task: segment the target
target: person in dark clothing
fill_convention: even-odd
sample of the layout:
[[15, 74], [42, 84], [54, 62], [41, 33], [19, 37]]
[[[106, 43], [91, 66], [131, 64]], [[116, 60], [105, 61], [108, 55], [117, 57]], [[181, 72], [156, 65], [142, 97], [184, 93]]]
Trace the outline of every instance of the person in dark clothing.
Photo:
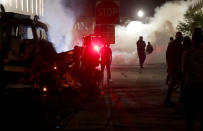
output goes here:
[[84, 51], [82, 57], [82, 64], [83, 68], [91, 71], [95, 69], [95, 66], [96, 68], [99, 64], [99, 54], [96, 50], [95, 52], [91, 39], [91, 37], [87, 36], [84, 40], [84, 44], [85, 46]]
[[185, 36], [183, 42], [183, 50], [186, 51], [192, 48], [192, 42], [189, 36]]
[[93, 49], [93, 45], [89, 44], [91, 45], [87, 45], [87, 46], [84, 50], [83, 58], [84, 60], [84, 65], [91, 70], [94, 69], [95, 69], [96, 65], [97, 67], [99, 63], [99, 55], [96, 51], [92, 51]]
[[173, 42], [169, 44], [166, 53], [166, 58], [168, 66], [168, 72], [170, 76], [170, 81], [169, 86], [166, 97], [165, 102], [165, 104], [172, 104], [171, 97], [172, 93], [175, 88], [176, 85], [180, 84], [181, 87], [182, 83], [182, 73], [181, 66], [183, 50], [182, 43], [183, 39], [181, 31], [176, 33], [176, 38]]
[[146, 54], [145, 49], [146, 45], [144, 40], [143, 42], [143, 38], [144, 37], [140, 36], [138, 41], [137, 42], [137, 49], [139, 60], [140, 68], [143, 68], [143, 65], [146, 58]]
[[[192, 47], [193, 45], [191, 40], [189, 36], [185, 36], [183, 40], [183, 53], [191, 49], [192, 49]], [[183, 84], [184, 85], [180, 86], [180, 101], [184, 106], [184, 94], [185, 90], [184, 92], [185, 88], [185, 83], [186, 77], [183, 73], [182, 75], [182, 78]]]
[[182, 64], [183, 73], [185, 74], [186, 78], [185, 85], [186, 83], [185, 92], [185, 101], [184, 99], [185, 107], [186, 129], [186, 131], [194, 131], [194, 124], [195, 112], [196, 108], [197, 108], [201, 109], [199, 110], [201, 114], [201, 131], [203, 130], [203, 84], [203, 68], [202, 70], [203, 64], [203, 36], [201, 28], [195, 28], [193, 34], [192, 39], [194, 46], [194, 48], [184, 52]]
[[[169, 60], [168, 62], [168, 56], [166, 57], [167, 67], [167, 71], [166, 84], [169, 85], [170, 80], [170, 76], [171, 76], [169, 71], [168, 70], [169, 62], [168, 64]], [[170, 37], [170, 41], [168, 42], [168, 46], [173, 43], [173, 39], [174, 41], [173, 37]]]
[[107, 45], [103, 45], [105, 46], [101, 48], [99, 54], [100, 52], [101, 60], [101, 70], [103, 74], [105, 67], [107, 68], [107, 72], [108, 78], [111, 82], [111, 74], [110, 67], [112, 60], [112, 51], [110, 47], [110, 44], [105, 44]]
[[92, 88], [94, 87], [90, 84], [94, 84], [95, 83], [94, 78], [95, 70], [96, 68], [99, 64], [99, 54], [98, 52], [94, 50], [94, 47], [92, 43], [91, 37], [87, 36], [84, 40], [84, 44], [85, 46], [83, 50], [84, 50], [81, 58], [82, 64], [81, 68], [82, 72], [81, 74], [83, 79], [82, 78], [82, 83], [86, 86], [92, 87]]
[[150, 42], [148, 42], [148, 44], [146, 48], [146, 52], [147, 54], [151, 54], [153, 52], [153, 48]]
[[174, 37], [170, 37], [170, 42], [169, 43], [173, 42], [174, 39], [172, 38]]

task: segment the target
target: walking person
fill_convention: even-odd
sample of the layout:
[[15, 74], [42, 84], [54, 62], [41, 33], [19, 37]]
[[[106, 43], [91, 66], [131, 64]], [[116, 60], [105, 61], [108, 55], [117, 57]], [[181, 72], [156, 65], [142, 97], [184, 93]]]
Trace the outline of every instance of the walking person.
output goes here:
[[183, 51], [186, 51], [192, 49], [193, 46], [192, 41], [189, 36], [185, 36], [183, 40]]
[[137, 49], [139, 60], [139, 62], [140, 68], [144, 68], [143, 65], [146, 58], [146, 54], [145, 49], [146, 45], [144, 40], [143, 42], [143, 38], [144, 37], [140, 36], [138, 41], [137, 42]]
[[146, 51], [147, 55], [151, 54], [153, 51], [153, 47], [149, 41], [146, 48]]
[[186, 131], [194, 131], [194, 123], [196, 107], [197, 108], [201, 109], [199, 110], [201, 114], [201, 131], [203, 130], [203, 84], [203, 68], [202, 70], [203, 64], [203, 36], [201, 28], [195, 28], [193, 34], [192, 39], [194, 46], [194, 48], [185, 52], [183, 56], [183, 62], [182, 66], [184, 75], [185, 73], [186, 78], [185, 85], [186, 83], [185, 92], [185, 101], [184, 99], [185, 107], [186, 129]]
[[112, 81], [111, 76], [111, 72], [110, 68], [112, 60], [112, 51], [110, 47], [110, 44], [105, 44], [104, 47], [101, 48], [99, 53], [101, 57], [101, 70], [103, 74], [104, 72], [105, 66], [107, 70], [107, 76], [109, 81]]
[[[170, 64], [169, 60], [168, 56], [169, 57], [167, 53], [166, 52], [166, 57], [167, 67], [167, 73], [166, 80], [166, 84], [169, 85], [171, 79], [171, 75], [169, 69], [169, 64]], [[170, 37], [170, 42], [169, 40], [168, 45], [167, 50], [170, 44], [171, 45], [172, 44], [174, 39], [172, 38], [174, 37]], [[169, 51], [165, 51], [167, 52]]]
[[[192, 49], [193, 46], [192, 41], [189, 36], [185, 36], [183, 40], [183, 53], [188, 51], [188, 50]], [[183, 72], [182, 77], [183, 84], [180, 88], [180, 99], [179, 100], [183, 105], [184, 107], [184, 94], [186, 77], [184, 73]]]
[[170, 81], [166, 97], [165, 102], [165, 104], [172, 104], [171, 97], [174, 90], [177, 85], [182, 85], [182, 68], [181, 70], [182, 64], [181, 66], [182, 61], [183, 49], [182, 45], [183, 37], [181, 32], [177, 32], [176, 34], [176, 38], [173, 42], [169, 44], [166, 53], [166, 58], [168, 66], [168, 72], [170, 75]]

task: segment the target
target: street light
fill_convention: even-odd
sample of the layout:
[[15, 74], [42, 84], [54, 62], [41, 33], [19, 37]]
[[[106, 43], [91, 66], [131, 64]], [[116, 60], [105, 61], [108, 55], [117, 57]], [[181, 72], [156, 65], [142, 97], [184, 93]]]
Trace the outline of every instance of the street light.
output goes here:
[[140, 18], [144, 16], [144, 12], [141, 10], [139, 10], [137, 14], [139, 16], [137, 17], [141, 17]]

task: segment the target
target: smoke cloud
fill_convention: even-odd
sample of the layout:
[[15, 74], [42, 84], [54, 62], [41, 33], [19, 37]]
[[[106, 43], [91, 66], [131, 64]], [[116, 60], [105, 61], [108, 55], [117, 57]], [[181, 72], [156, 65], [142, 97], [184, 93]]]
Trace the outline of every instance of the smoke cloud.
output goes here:
[[[185, 1], [179, 2], [169, 2], [161, 6], [156, 8], [155, 14], [152, 18], [148, 18], [148, 23], [143, 23], [139, 21], [132, 21], [128, 22], [125, 26], [123, 25], [116, 25], [116, 44], [111, 46], [113, 51], [113, 64], [127, 64], [129, 65], [138, 64], [138, 60], [136, 43], [139, 37], [139, 36], [143, 36], [146, 43], [150, 41], [153, 46], [154, 50], [152, 54], [148, 55], [147, 54], [146, 63], [150, 64], [157, 63], [165, 63], [165, 52], [169, 41], [169, 37], [174, 36], [176, 32], [176, 26], [178, 25], [179, 21], [183, 20], [183, 16], [185, 12], [191, 3]], [[82, 0], [78, 1], [70, 0], [44, 0], [44, 15], [41, 19], [45, 22], [49, 24], [49, 37], [53, 44], [57, 52], [62, 52], [72, 49], [72, 43], [77, 43], [75, 36], [82, 37], [85, 33], [91, 33], [93, 29], [95, 22], [93, 21], [90, 23], [76, 23], [76, 17], [80, 15], [84, 11], [86, 12], [91, 7], [84, 8], [87, 3]], [[83, 28], [84, 32], [77, 30], [77, 36], [74, 30], [74, 26], [80, 29]], [[0, 0], [0, 3], [4, 1]], [[81, 8], [75, 8], [79, 6]]]
[[[148, 64], [161, 63], [165, 63], [165, 52], [169, 41], [169, 37], [174, 36], [176, 32], [176, 27], [181, 20], [182, 22], [184, 13], [191, 4], [192, 3], [184, 1], [178, 2], [168, 2], [160, 7], [156, 7], [155, 14], [153, 17], [149, 18], [147, 23], [143, 23], [139, 21], [131, 21], [127, 24], [125, 26], [119, 25], [116, 26], [116, 44], [111, 46], [113, 51], [113, 64], [122, 64], [131, 65], [138, 64], [138, 60], [136, 43], [139, 37], [139, 36], [143, 36], [147, 45], [148, 40], [153, 46], [154, 50], [152, 54], [147, 55], [146, 62]], [[76, 10], [75, 6], [78, 5], [77, 1], [75, 2], [59, 0], [60, 1], [53, 0], [50, 3], [50, 0], [46, 0], [45, 3], [44, 16], [43, 20], [47, 22], [50, 26], [50, 37], [52, 42], [53, 42], [57, 52], [61, 52], [66, 51], [72, 48], [72, 43], [76, 43], [80, 40], [76, 40], [75, 37], [84, 35], [84, 29], [86, 33], [93, 33], [85, 28], [90, 29], [91, 25], [87, 26], [88, 24], [82, 23], [83, 24], [78, 23], [76, 24], [76, 17], [80, 15], [84, 7], [80, 4], [81, 8], [80, 10]], [[75, 24], [79, 29], [75, 34], [73, 29]], [[90, 23], [90, 24], [94, 24], [94, 22]]]
[[42, 20], [49, 24], [49, 37], [55, 48], [58, 53], [66, 51], [72, 48], [72, 44], [71, 46], [72, 40], [72, 32], [73, 26], [75, 22], [76, 17], [73, 11], [69, 8], [65, 8], [62, 3], [64, 1], [62, 0], [45, 0], [44, 7], [44, 15], [42, 18]]
[[176, 26], [178, 25], [179, 21], [183, 20], [183, 16], [190, 4], [190, 2], [169, 2], [159, 7], [157, 7], [155, 11], [155, 15], [151, 18], [149, 18], [149, 22], [148, 23], [144, 23], [137, 21], [132, 21], [127, 24], [127, 26], [116, 26], [116, 44], [111, 46], [113, 51], [113, 63], [116, 64], [138, 64], [137, 48], [136, 43], [139, 37], [139, 36], [143, 36], [146, 43], [150, 41], [153, 46], [154, 50], [152, 54], [148, 55], [147, 54], [146, 63], [150, 64], [159, 63], [164, 63], [165, 61], [165, 54], [167, 46], [169, 41], [169, 37], [174, 36], [176, 32]]

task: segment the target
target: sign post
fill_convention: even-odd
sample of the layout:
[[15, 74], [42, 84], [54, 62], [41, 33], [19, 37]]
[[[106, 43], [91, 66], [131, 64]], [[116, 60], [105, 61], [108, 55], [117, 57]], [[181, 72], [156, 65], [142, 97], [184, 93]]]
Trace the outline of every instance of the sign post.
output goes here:
[[96, 23], [99, 24], [119, 24], [119, 19], [120, 21], [119, 16], [119, 3], [114, 1], [99, 1], [96, 6]]
[[100, 25], [96, 25], [94, 32], [95, 32], [95, 35], [99, 35], [103, 37], [104, 38], [104, 42], [107, 43], [114, 44], [115, 42], [115, 25], [111, 24], [106, 25], [108, 24], [102, 25], [101, 23]]
[[119, 6], [120, 6], [118, 1], [100, 0], [102, 1], [98, 1], [96, 5], [96, 26], [94, 31], [96, 35], [101, 35], [104, 39], [106, 43], [114, 44], [115, 42], [115, 24], [119, 24], [120, 23], [120, 19], [119, 15], [120, 13]]

